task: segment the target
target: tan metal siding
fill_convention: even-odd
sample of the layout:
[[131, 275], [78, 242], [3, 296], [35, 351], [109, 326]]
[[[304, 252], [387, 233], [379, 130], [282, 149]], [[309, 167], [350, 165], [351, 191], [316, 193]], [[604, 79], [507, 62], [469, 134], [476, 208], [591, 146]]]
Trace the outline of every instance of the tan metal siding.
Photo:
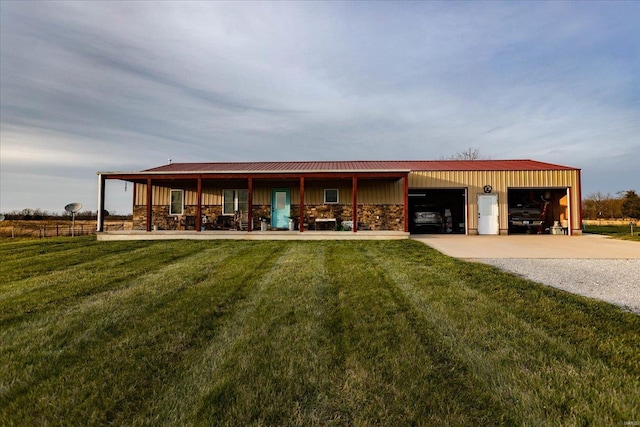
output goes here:
[[409, 188], [468, 188], [468, 219], [470, 231], [477, 230], [478, 222], [477, 195], [484, 193], [483, 186], [491, 185], [494, 193], [498, 194], [500, 229], [508, 230], [508, 205], [507, 193], [509, 189], [518, 188], [571, 188], [571, 204], [570, 208], [571, 226], [573, 230], [579, 230], [580, 218], [580, 204], [578, 187], [578, 170], [555, 170], [551, 171], [423, 171], [411, 172], [409, 176]]
[[[324, 204], [324, 189], [338, 189], [338, 204], [350, 204], [352, 201], [352, 180], [328, 180], [324, 181], [310, 180], [305, 182], [305, 204], [314, 205], [319, 205]], [[293, 204], [299, 204], [299, 196]]]
[[[403, 193], [404, 189], [402, 180], [358, 180], [358, 203], [365, 204], [403, 204]], [[305, 184], [305, 204], [324, 204], [324, 189], [338, 188], [339, 192], [339, 203], [344, 204], [350, 204], [352, 199], [352, 180], [325, 180], [321, 181], [307, 180]], [[299, 204], [299, 182], [265, 181], [254, 181], [253, 200], [253, 205], [270, 205], [271, 189], [276, 188], [288, 188], [291, 192], [291, 204]], [[153, 205], [169, 205], [171, 189], [183, 189], [185, 193], [185, 205], [197, 205], [197, 187], [193, 185], [170, 186], [153, 184]], [[227, 189], [246, 189], [247, 185], [239, 186], [234, 183], [219, 183], [203, 182], [202, 187], [202, 205], [222, 205], [222, 190]], [[135, 205], [146, 205], [146, 184], [136, 184], [136, 194]]]
[[392, 181], [388, 180], [358, 180], [358, 204], [404, 204], [404, 187], [403, 180], [396, 180]]

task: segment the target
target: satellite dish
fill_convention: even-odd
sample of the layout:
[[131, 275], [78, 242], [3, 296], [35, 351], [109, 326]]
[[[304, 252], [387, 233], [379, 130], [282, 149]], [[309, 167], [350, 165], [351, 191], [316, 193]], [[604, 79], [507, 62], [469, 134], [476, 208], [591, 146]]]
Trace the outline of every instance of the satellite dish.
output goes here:
[[110, 214], [107, 210], [103, 209], [102, 212], [102, 216], [105, 217], [110, 215]]
[[64, 208], [66, 212], [72, 213], [72, 237], [74, 237], [75, 233], [75, 213], [77, 213], [82, 208], [82, 204], [77, 202], [73, 203], [71, 203], [66, 205]]
[[5, 215], [0, 215], [0, 222], [5, 220]]
[[68, 204], [64, 207], [65, 211], [69, 212], [70, 213], [77, 213], [82, 207], [82, 205], [83, 204], [75, 202], [77, 203], [72, 203]]

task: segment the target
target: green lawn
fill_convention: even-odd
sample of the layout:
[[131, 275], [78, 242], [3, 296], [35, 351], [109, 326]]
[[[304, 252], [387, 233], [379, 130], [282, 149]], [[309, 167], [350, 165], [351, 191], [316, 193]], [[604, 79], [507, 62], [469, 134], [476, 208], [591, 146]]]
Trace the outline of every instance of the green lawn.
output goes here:
[[367, 242], [248, 242], [226, 241], [102, 242], [90, 238], [59, 238], [43, 240], [0, 241], [0, 425], [424, 425], [619, 425], [640, 420], [640, 317], [612, 306], [547, 288], [480, 264], [468, 263], [449, 258], [415, 241]]
[[630, 225], [585, 225], [585, 233], [602, 234], [615, 238], [625, 240], [640, 241], [640, 222], [639, 220], [633, 229], [634, 232], [632, 236]]

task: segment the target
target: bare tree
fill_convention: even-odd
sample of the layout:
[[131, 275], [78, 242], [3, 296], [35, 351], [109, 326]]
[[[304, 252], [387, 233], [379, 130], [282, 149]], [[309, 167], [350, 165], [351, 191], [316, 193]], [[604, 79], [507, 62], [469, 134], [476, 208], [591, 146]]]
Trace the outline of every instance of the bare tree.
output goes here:
[[583, 201], [583, 217], [586, 219], [591, 219], [608, 218], [610, 219], [622, 217], [621, 206], [622, 208], [623, 199], [614, 197], [609, 193], [605, 194], [599, 191], [589, 194]]
[[474, 147], [470, 147], [462, 151], [457, 153], [451, 156], [443, 157], [442, 160], [479, 160], [486, 159], [486, 157], [482, 156], [479, 149]]

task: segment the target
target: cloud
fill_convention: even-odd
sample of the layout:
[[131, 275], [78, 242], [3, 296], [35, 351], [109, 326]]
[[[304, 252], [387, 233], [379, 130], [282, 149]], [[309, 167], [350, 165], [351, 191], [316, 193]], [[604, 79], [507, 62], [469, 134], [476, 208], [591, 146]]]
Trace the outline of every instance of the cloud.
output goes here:
[[[2, 209], [21, 208], [14, 189], [22, 188], [21, 173], [73, 176], [84, 189], [94, 185], [96, 170], [144, 169], [164, 163], [169, 157], [177, 161], [376, 159], [436, 159], [474, 146], [491, 158], [531, 158], [583, 168], [587, 185], [606, 185], [605, 192], [640, 181], [635, 159], [640, 142], [640, 100], [639, 3], [630, 2], [547, 3], [423, 2], [0, 2], [0, 73]], [[615, 168], [619, 177], [605, 172], [606, 167]]]

